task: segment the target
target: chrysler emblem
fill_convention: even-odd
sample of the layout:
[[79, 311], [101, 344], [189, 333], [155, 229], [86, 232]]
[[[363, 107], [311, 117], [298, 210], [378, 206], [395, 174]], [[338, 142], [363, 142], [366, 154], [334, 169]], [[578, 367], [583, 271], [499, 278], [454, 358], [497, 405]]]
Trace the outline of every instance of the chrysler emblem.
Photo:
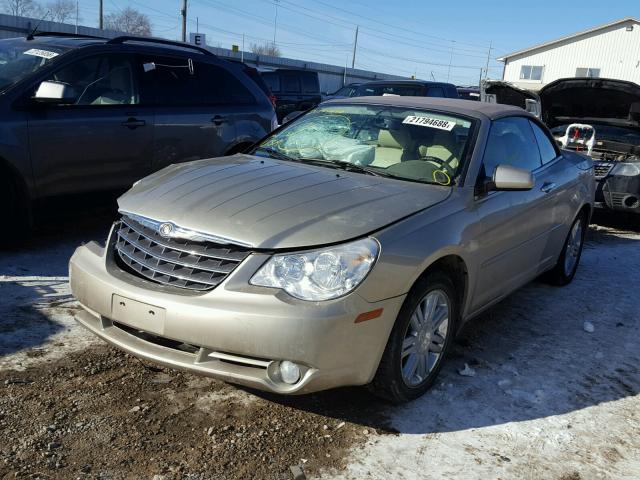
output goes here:
[[163, 223], [158, 227], [158, 231], [161, 236], [166, 237], [170, 237], [174, 229], [174, 225], [171, 223]]

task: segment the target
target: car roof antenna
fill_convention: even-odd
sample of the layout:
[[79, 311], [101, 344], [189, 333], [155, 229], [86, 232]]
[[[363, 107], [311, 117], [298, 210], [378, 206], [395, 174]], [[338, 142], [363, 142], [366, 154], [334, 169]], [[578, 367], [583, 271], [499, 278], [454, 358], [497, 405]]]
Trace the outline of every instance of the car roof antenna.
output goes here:
[[40, 25], [46, 18], [50, 14], [50, 10], [47, 10], [47, 11], [34, 27], [28, 34], [26, 38], [29, 41], [34, 40], [34, 36]]

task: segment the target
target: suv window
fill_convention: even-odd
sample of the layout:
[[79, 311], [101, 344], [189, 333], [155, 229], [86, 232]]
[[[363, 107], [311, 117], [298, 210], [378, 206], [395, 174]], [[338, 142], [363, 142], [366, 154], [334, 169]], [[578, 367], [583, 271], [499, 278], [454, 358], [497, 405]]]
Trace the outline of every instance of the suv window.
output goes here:
[[427, 93], [427, 97], [437, 97], [442, 98], [446, 96], [442, 87], [432, 87], [428, 89]]
[[202, 64], [196, 63], [195, 68], [195, 73], [199, 80], [201, 88], [202, 104], [251, 104], [256, 102], [255, 98], [251, 92], [244, 86], [242, 82], [231, 73], [222, 67], [211, 64]]
[[144, 75], [150, 87], [155, 91], [155, 100], [158, 104], [178, 106], [197, 106], [217, 104], [242, 104], [255, 103], [255, 99], [248, 89], [243, 85], [241, 81], [223, 67], [207, 63], [193, 62], [193, 75], [190, 71], [187, 58], [167, 57], [155, 57], [145, 59], [145, 63], [154, 62], [155, 68]]
[[302, 77], [302, 84], [304, 93], [319, 93], [319, 87], [318, 83], [317, 78], [310, 74], [303, 74]]
[[71, 87], [75, 95], [74, 105], [108, 105], [139, 104], [138, 88], [135, 79], [134, 68], [129, 56], [123, 55], [107, 55], [103, 54], [82, 59], [63, 67], [46, 80], [65, 83]]
[[541, 128], [534, 122], [530, 120], [531, 127], [533, 131], [539, 148], [541, 158], [543, 165], [555, 159], [558, 155], [556, 150], [553, 144], [549, 138]]
[[282, 83], [282, 91], [286, 93], [300, 93], [301, 91], [300, 80], [298, 76], [292, 75], [282, 75], [281, 79]]
[[542, 166], [538, 149], [533, 148], [536, 142], [534, 134], [528, 119], [523, 117], [508, 117], [493, 121], [484, 155], [483, 163], [485, 175], [491, 177], [496, 167], [501, 164], [508, 165], [532, 171]]
[[280, 87], [280, 78], [279, 74], [275, 73], [263, 73], [262, 76], [263, 79], [272, 92], [280, 92], [281, 88]]

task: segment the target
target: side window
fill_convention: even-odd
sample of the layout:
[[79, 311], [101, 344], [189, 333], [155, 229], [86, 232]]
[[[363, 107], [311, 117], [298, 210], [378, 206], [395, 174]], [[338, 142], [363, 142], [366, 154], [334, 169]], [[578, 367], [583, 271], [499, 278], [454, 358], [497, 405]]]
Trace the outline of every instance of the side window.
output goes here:
[[279, 74], [275, 73], [266, 73], [261, 76], [271, 91], [273, 93], [280, 92], [281, 90], [280, 82], [280, 78]]
[[193, 73], [190, 72], [188, 57], [153, 57], [144, 59], [143, 63], [148, 64], [152, 62], [154, 66], [143, 74], [147, 85], [155, 93], [155, 103], [170, 106], [199, 106], [217, 104], [250, 104], [255, 103], [255, 98], [245, 85], [234, 74], [222, 67], [207, 63], [193, 62]]
[[201, 64], [199, 63], [195, 65], [195, 70], [204, 88], [202, 90], [202, 104], [251, 104], [255, 103], [255, 98], [242, 82], [231, 73], [222, 67], [210, 64]]
[[397, 95], [406, 96], [421, 96], [421, 86], [405, 85], [398, 85], [393, 87], [394, 91], [393, 93]]
[[536, 123], [530, 121], [531, 127], [533, 131], [539, 148], [541, 159], [543, 164], [547, 163], [555, 159], [558, 155], [556, 150], [550, 139]]
[[134, 67], [129, 56], [122, 55], [100, 55], [82, 59], [62, 68], [46, 80], [65, 83], [71, 87], [75, 100], [73, 105], [112, 105], [139, 104], [139, 98]]
[[317, 78], [310, 74], [302, 75], [302, 84], [304, 93], [319, 93], [319, 87]]
[[154, 93], [155, 103], [173, 106], [192, 106], [201, 104], [201, 93], [203, 86], [199, 79], [200, 70], [199, 65], [194, 65], [194, 75], [191, 74], [188, 65], [188, 59], [184, 57], [154, 57], [144, 58], [143, 63], [147, 65], [153, 62], [154, 66], [143, 74], [145, 82]]
[[508, 165], [532, 171], [541, 166], [540, 156], [529, 120], [523, 117], [507, 117], [493, 122], [490, 131], [488, 141], [483, 160], [485, 175], [491, 177], [497, 165]]
[[301, 91], [300, 80], [298, 76], [292, 75], [282, 75], [282, 88], [283, 92], [288, 93], [300, 93]]
[[444, 90], [440, 87], [432, 87], [428, 89], [427, 93], [427, 97], [445, 97]]

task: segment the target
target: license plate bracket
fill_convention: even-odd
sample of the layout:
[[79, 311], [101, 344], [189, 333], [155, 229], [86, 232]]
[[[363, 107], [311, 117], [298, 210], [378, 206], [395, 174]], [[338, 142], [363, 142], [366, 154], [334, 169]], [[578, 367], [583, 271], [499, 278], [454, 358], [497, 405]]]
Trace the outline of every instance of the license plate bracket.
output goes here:
[[160, 307], [134, 300], [116, 294], [112, 294], [112, 320], [116, 321], [147, 332], [163, 335], [166, 317], [166, 310]]

